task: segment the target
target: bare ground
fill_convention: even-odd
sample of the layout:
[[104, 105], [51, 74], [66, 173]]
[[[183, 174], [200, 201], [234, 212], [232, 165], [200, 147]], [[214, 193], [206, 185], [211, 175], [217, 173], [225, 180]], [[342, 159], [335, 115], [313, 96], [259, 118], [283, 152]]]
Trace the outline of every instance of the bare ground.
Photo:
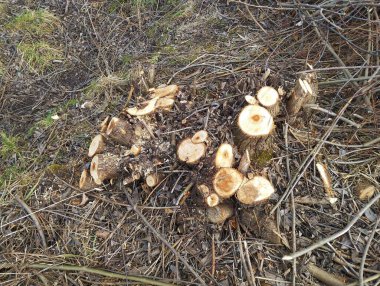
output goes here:
[[[324, 277], [339, 279], [341, 285], [380, 285], [379, 201], [360, 200], [356, 192], [364, 185], [374, 185], [373, 199], [379, 197], [379, 74], [379, 5], [374, 1], [331, 2], [309, 1], [300, 4], [278, 1], [252, 1], [247, 4], [236, 1], [100, 1], [22, 1], [0, 2], [0, 131], [2, 135], [0, 148], [0, 285], [108, 285], [153, 284], [148, 281], [132, 282], [139, 278], [160, 281], [164, 285], [322, 285], [311, 265], [328, 272]], [[223, 142], [232, 142], [231, 128], [238, 112], [244, 104], [244, 95], [254, 94], [261, 85], [282, 86], [288, 95], [301, 72], [310, 70], [306, 63], [312, 64], [317, 73], [319, 84], [318, 104], [304, 128], [288, 123], [285, 107], [276, 121], [276, 154], [265, 169], [251, 169], [269, 177], [277, 192], [263, 208], [266, 214], [274, 213], [280, 244], [252, 231], [241, 216], [243, 209], [236, 203], [235, 215], [221, 227], [207, 222], [204, 208], [192, 190], [186, 189], [202, 170], [202, 165], [194, 169], [177, 163], [174, 150], [179, 140], [205, 127], [211, 135], [213, 149]], [[136, 181], [129, 191], [118, 183], [84, 193], [77, 188], [81, 169], [88, 163], [87, 150], [91, 139], [98, 131], [98, 125], [106, 115], [118, 115], [126, 104], [131, 85], [135, 87], [135, 95], [128, 104], [137, 103], [144, 95], [139, 73], [156, 70], [153, 86], [171, 82], [180, 85], [181, 93], [172, 112], [154, 115], [156, 140], [167, 150], [165, 159], [158, 169], [166, 174], [164, 182], [151, 191]], [[28, 9], [50, 11], [57, 19], [51, 31], [40, 33], [27, 28], [17, 29], [10, 25], [15, 18]], [[46, 68], [33, 68], [19, 44], [43, 41], [60, 51]], [[333, 206], [328, 201], [315, 163], [324, 163], [331, 175], [334, 195], [338, 200]], [[305, 248], [342, 230], [347, 230], [344, 234], [297, 258], [295, 262], [282, 260], [283, 256]], [[94, 107], [87, 109], [79, 107], [86, 101], [94, 102]], [[350, 119], [351, 123], [337, 119], [336, 114]], [[263, 75], [269, 68], [271, 74], [263, 81]], [[368, 207], [363, 215], [357, 216], [363, 207]], [[346, 226], [356, 218], [356, 224]]]

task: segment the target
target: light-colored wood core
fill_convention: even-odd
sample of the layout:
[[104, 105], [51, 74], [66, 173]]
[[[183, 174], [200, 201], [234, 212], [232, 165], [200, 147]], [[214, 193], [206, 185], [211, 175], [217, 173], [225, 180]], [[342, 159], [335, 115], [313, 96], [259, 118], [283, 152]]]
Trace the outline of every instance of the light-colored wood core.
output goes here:
[[155, 109], [162, 109], [168, 111], [173, 107], [175, 100], [171, 98], [161, 98], [157, 100], [155, 107]]
[[131, 115], [134, 116], [142, 116], [150, 114], [154, 112], [156, 108], [156, 104], [157, 104], [159, 98], [157, 97], [155, 97], [147, 102], [145, 106], [142, 108], [134, 107], [126, 109], [126, 112]]
[[213, 179], [213, 187], [216, 193], [222, 198], [228, 198], [234, 195], [239, 188], [240, 188], [244, 178], [243, 174], [242, 174], [237, 170], [233, 168], [221, 168], [215, 175]]
[[271, 113], [272, 117], [273, 117], [277, 116], [280, 110], [280, 102], [279, 95], [277, 91], [277, 90], [272, 87], [268, 86], [264, 86], [259, 90], [257, 94], [257, 98], [260, 104], [263, 106]]
[[218, 195], [214, 193], [210, 194], [207, 198], [206, 196], [206, 203], [209, 207], [213, 207], [217, 206], [220, 202], [220, 199]]
[[90, 173], [95, 183], [99, 185], [103, 183], [104, 180], [109, 179], [116, 178], [119, 170], [119, 159], [120, 158], [115, 155], [111, 154], [98, 154], [93, 157], [90, 167]]
[[251, 105], [254, 105], [258, 103], [257, 99], [254, 97], [250, 95], [246, 95], [245, 98], [246, 102]]
[[126, 121], [120, 119], [116, 117], [113, 117], [109, 123], [107, 128], [106, 135], [110, 137], [111, 139], [120, 144], [129, 146], [132, 145], [135, 140], [134, 135], [134, 131], [131, 124]]
[[199, 130], [201, 131], [196, 132], [191, 139], [194, 144], [203, 143], [207, 141], [208, 135], [207, 131], [203, 130]]
[[99, 134], [95, 136], [91, 142], [89, 149], [88, 154], [89, 157], [93, 157], [94, 155], [102, 153], [105, 149], [106, 145], [104, 136], [100, 134]]
[[220, 145], [216, 153], [215, 157], [215, 161], [214, 163], [216, 168], [230, 168], [232, 167], [234, 163], [234, 159], [233, 148], [230, 144], [226, 143], [224, 143]]
[[238, 200], [242, 203], [246, 205], [250, 205], [257, 204], [264, 201], [268, 200], [269, 198], [275, 191], [271, 183], [265, 177], [259, 176], [255, 176], [253, 179], [249, 180], [243, 184], [241, 188], [237, 191], [236, 196]]
[[158, 185], [161, 181], [161, 177], [160, 175], [156, 173], [153, 173], [146, 176], [146, 184], [150, 187], [152, 188]]
[[141, 146], [133, 145], [132, 146], [130, 150], [130, 153], [134, 155], [134, 156], [138, 156], [141, 152], [142, 151], [142, 147]]
[[177, 151], [177, 156], [179, 160], [188, 164], [194, 164], [198, 163], [201, 158], [206, 154], [206, 145], [203, 143], [194, 144], [191, 139], [192, 138], [189, 138], [182, 140], [178, 146]]
[[257, 105], [249, 105], [245, 107], [240, 113], [238, 119], [238, 126], [243, 133], [249, 137], [253, 137], [266, 136], [270, 134], [274, 128], [273, 118], [266, 108]]
[[233, 213], [233, 208], [231, 204], [227, 203], [223, 203], [214, 207], [208, 208], [207, 211], [207, 216], [208, 218], [211, 223], [219, 224], [223, 224], [228, 218], [232, 217]]
[[84, 190], [89, 190], [94, 188], [98, 186], [97, 185], [89, 173], [90, 172], [86, 169], [84, 169], [81, 174], [79, 185], [79, 187], [80, 189], [86, 191]]

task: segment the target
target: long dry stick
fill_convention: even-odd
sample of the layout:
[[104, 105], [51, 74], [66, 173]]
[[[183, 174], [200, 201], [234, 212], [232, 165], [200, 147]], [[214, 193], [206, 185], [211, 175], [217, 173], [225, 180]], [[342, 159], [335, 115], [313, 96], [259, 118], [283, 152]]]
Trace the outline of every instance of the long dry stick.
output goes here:
[[207, 284], [193, 268], [176, 250], [163, 236], [163, 235], [156, 230], [149, 222], [141, 212], [133, 201], [129, 194], [128, 190], [125, 186], [121, 184], [120, 188], [123, 189], [126, 196], [127, 200], [132, 207], [132, 208], [135, 212], [149, 229], [151, 230], [153, 234], [163, 242], [173, 253], [188, 269], [196, 278], [202, 285], [207, 286]]
[[364, 268], [367, 254], [372, 241], [376, 232], [378, 226], [380, 222], [380, 214], [375, 224], [372, 232], [369, 238], [365, 248], [362, 255], [362, 258], [359, 271], [359, 280], [360, 286], [363, 286], [364, 284], [364, 277], [363, 272], [364, 274]]
[[337, 238], [349, 231], [350, 229], [360, 218], [380, 197], [380, 193], [378, 193], [366, 206], [362, 208], [360, 212], [356, 215], [354, 217], [347, 225], [345, 228], [334, 234], [313, 244], [305, 249], [301, 250], [289, 255], [285, 255], [282, 260], [291, 260], [301, 256], [324, 245], [325, 244], [332, 241]]
[[[127, 275], [111, 272], [105, 270], [83, 266], [64, 264], [60, 265], [48, 264], [26, 264], [21, 267], [36, 269], [51, 270], [73, 271], [90, 273], [100, 275], [107, 277], [122, 279], [127, 279], [133, 281], [139, 282], [147, 285], [168, 286], [175, 286], [175, 284], [168, 283], [159, 281], [153, 279], [140, 276]], [[0, 265], [0, 269], [9, 268], [16, 266], [12, 263], [4, 263]]]
[[47, 248], [47, 245], [43, 230], [38, 219], [28, 205], [17, 196], [15, 196], [15, 200], [19, 203], [30, 216], [32, 220], [36, 226], [38, 232], [41, 239], [42, 244], [45, 249]]

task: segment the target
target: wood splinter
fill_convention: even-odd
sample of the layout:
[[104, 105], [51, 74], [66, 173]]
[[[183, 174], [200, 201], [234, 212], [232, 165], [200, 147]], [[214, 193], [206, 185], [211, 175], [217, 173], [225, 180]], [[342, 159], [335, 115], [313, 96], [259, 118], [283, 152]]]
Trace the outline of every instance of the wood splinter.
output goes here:
[[111, 154], [98, 154], [93, 157], [90, 167], [90, 173], [95, 183], [99, 185], [103, 183], [104, 180], [115, 178], [117, 177], [119, 169], [119, 157], [115, 155]]
[[110, 120], [110, 116], [107, 116], [101, 123], [99, 126], [101, 134], [102, 133], [106, 133], [108, 125]]
[[96, 187], [97, 187], [97, 185], [94, 181], [90, 174], [89, 173], [87, 169], [84, 169], [81, 174], [80, 180], [79, 183], [79, 188], [84, 191], [92, 189]]
[[270, 197], [275, 191], [272, 185], [265, 177], [260, 176], [256, 176], [244, 183], [240, 189], [236, 192], [236, 198], [242, 203], [246, 205], [252, 205], [260, 203], [265, 201], [269, 199]]
[[230, 144], [226, 143], [222, 143], [219, 147], [216, 153], [215, 158], [214, 164], [216, 168], [230, 168], [232, 167], [234, 163], [234, 159], [233, 148]]
[[221, 168], [215, 175], [213, 179], [213, 188], [218, 195], [222, 198], [229, 198], [235, 194], [241, 186], [242, 182], [243, 184], [244, 176], [239, 171], [233, 168]]
[[232, 205], [228, 203], [223, 203], [214, 207], [208, 208], [206, 212], [207, 212], [207, 218], [208, 218], [210, 222], [217, 224], [223, 224], [228, 218], [232, 217], [233, 213], [234, 210]]
[[176, 85], [168, 85], [168, 86], [157, 88], [152, 88], [148, 90], [151, 92], [151, 98], [155, 98], [156, 97], [161, 98], [165, 97], [170, 98], [174, 98], [177, 94], [179, 91], [179, 87]]
[[106, 135], [116, 142], [123, 145], [132, 145], [136, 140], [135, 141], [134, 131], [131, 124], [126, 121], [120, 119], [116, 117], [113, 117], [109, 123], [106, 131]]
[[179, 144], [177, 148], [177, 156], [179, 160], [188, 164], [197, 164], [202, 157], [205, 156], [206, 152], [206, 144], [202, 143], [198, 143], [196, 144], [192, 142], [191, 138], [187, 138], [187, 139], [182, 140]]
[[99, 134], [95, 136], [91, 142], [90, 145], [89, 149], [88, 154], [89, 157], [93, 157], [94, 155], [102, 153], [105, 149], [106, 145], [104, 136], [101, 134]]
[[272, 116], [272, 117], [276, 117], [280, 111], [280, 104], [279, 95], [277, 91], [277, 90], [272, 87], [268, 86], [264, 86], [259, 90], [257, 94], [257, 98], [258, 102], [268, 110]]

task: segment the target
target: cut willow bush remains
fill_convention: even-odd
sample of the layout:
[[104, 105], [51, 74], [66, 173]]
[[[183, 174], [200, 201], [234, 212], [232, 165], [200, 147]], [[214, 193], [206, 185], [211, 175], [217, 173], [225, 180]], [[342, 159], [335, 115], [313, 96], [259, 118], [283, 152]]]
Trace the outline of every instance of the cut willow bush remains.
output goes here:
[[[194, 188], [206, 207], [206, 216], [211, 223], [222, 224], [234, 214], [235, 206], [242, 210], [242, 219], [252, 219], [252, 216], [263, 215], [261, 211], [251, 211], [251, 207], [263, 204], [275, 193], [275, 189], [270, 180], [261, 174], [261, 168], [267, 164], [275, 150], [274, 136], [276, 136], [274, 119], [282, 110], [282, 98], [274, 87], [268, 86], [263, 86], [257, 92], [256, 96], [245, 96], [246, 104], [236, 116], [236, 120], [231, 129], [233, 136], [233, 142], [225, 142], [221, 144], [214, 150], [210, 150], [212, 144], [207, 130], [201, 130], [194, 132], [190, 137], [182, 138], [176, 147], [176, 157], [179, 163], [185, 165], [197, 174], [194, 179]], [[158, 171], [154, 168], [167, 158], [168, 154], [160, 150], [161, 143], [156, 144], [152, 143], [152, 131], [155, 127], [155, 123], [153, 113], [157, 111], [162, 112], [168, 111], [173, 107], [180, 90], [178, 86], [172, 85], [149, 89], [149, 100], [145, 101], [138, 105], [124, 109], [118, 117], [106, 117], [99, 126], [99, 133], [93, 138], [88, 151], [88, 157], [92, 158], [89, 169], [83, 169], [79, 185], [81, 190], [88, 190], [109, 182], [122, 178], [123, 184], [127, 185], [142, 179], [146, 186], [155, 189], [166, 176]], [[309, 73], [299, 78], [294, 88], [290, 93], [286, 110], [287, 114], [293, 119], [302, 120], [305, 104], [314, 103], [317, 95], [318, 88], [315, 73]], [[274, 237], [275, 224], [273, 219], [267, 217], [261, 220], [267, 222], [261, 226]], [[153, 156], [144, 151], [149, 149], [156, 149]], [[278, 237], [274, 238], [269, 237], [269, 241], [278, 241]], [[255, 172], [247, 173], [251, 167]]]

